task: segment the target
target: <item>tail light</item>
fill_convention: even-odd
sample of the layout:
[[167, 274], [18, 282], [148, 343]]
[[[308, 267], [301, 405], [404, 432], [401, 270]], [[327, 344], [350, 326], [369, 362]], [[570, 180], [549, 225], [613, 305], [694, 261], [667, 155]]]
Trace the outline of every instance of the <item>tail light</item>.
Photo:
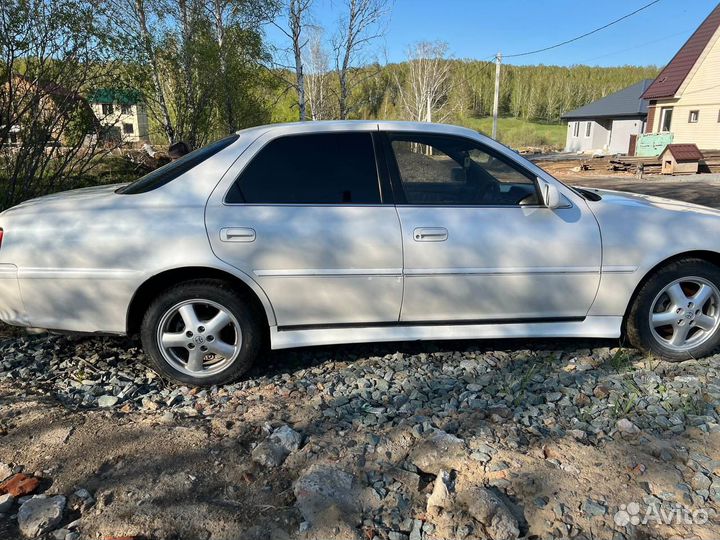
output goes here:
[[3, 234], [3, 230], [0, 226], [0, 248], [2, 244]]

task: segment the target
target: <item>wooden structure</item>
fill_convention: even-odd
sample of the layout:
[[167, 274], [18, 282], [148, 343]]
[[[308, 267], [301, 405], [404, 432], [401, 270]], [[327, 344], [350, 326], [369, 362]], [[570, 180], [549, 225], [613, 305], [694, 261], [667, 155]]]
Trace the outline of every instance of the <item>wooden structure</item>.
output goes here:
[[668, 144], [661, 154], [661, 174], [694, 174], [698, 173], [700, 161], [703, 159], [703, 155], [695, 144]]

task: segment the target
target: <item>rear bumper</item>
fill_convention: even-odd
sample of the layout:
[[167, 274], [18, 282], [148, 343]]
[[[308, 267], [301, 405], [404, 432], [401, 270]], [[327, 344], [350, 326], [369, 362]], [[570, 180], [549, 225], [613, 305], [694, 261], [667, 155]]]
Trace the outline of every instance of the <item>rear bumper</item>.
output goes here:
[[0, 320], [8, 324], [20, 326], [28, 326], [30, 325], [20, 291], [18, 279], [18, 270], [15, 265], [6, 263], [0, 263]]

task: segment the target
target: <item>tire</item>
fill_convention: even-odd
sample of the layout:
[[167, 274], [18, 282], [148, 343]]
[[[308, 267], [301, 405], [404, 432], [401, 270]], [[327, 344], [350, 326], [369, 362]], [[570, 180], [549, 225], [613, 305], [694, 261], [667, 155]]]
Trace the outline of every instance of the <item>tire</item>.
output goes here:
[[668, 361], [679, 361], [706, 356], [714, 351], [720, 343], [720, 267], [701, 259], [685, 258], [670, 263], [654, 272], [640, 288], [629, 311], [626, 321], [626, 334], [631, 344], [640, 349], [654, 354]]
[[163, 292], [151, 303], [142, 321], [141, 336], [143, 346], [155, 369], [172, 380], [192, 386], [207, 386], [225, 384], [234, 381], [247, 372], [260, 353], [263, 341], [262, 318], [254, 307], [254, 303], [224, 281], [212, 279], [202, 279], [183, 282]]

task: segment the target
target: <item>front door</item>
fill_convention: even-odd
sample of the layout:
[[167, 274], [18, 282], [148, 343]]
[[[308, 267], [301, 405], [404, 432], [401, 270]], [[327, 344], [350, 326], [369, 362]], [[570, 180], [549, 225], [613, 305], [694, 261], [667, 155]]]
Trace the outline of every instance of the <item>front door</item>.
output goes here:
[[397, 322], [402, 298], [402, 248], [399, 220], [393, 204], [383, 205], [371, 133], [367, 132], [319, 133], [279, 136], [274, 131], [255, 142], [247, 152], [252, 155], [249, 162], [243, 156], [229, 173], [234, 183], [222, 182], [209, 201], [206, 212], [206, 222], [213, 251], [221, 259], [247, 273], [264, 289], [274, 309], [279, 327], [389, 322]]
[[397, 207], [403, 234], [404, 260], [404, 291], [401, 322], [445, 321], [504, 322], [585, 318], [600, 283], [601, 243], [598, 224], [582, 200], [568, 201], [567, 208], [551, 210], [540, 204], [535, 177], [498, 152], [464, 137], [396, 133], [388, 135], [386, 148], [391, 157], [389, 167], [400, 199]]

